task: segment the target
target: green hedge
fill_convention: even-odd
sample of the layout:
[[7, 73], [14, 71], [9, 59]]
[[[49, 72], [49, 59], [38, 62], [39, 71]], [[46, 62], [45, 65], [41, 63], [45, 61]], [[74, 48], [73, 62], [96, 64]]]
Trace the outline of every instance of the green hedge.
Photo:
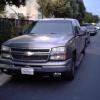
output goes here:
[[[27, 21], [23, 21], [23, 25], [21, 21], [19, 25], [15, 25], [16, 20], [15, 22], [15, 20], [5, 19], [0, 19], [0, 45], [7, 40], [9, 39], [20, 35], [19, 32], [23, 31], [24, 30], [30, 25], [32, 21], [27, 23], [25, 22]], [[0, 46], [0, 47], [1, 47], [2, 46]]]
[[7, 20], [0, 20], [0, 46], [1, 48], [1, 44], [12, 37], [13, 31], [13, 27], [11, 23]]

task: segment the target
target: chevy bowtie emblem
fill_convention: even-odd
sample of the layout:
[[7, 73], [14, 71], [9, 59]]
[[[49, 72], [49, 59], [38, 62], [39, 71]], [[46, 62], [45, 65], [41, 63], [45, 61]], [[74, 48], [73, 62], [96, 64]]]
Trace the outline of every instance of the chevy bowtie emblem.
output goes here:
[[32, 52], [28, 51], [29, 52], [25, 52], [26, 57], [27, 56], [31, 56], [35, 54], [36, 53]]

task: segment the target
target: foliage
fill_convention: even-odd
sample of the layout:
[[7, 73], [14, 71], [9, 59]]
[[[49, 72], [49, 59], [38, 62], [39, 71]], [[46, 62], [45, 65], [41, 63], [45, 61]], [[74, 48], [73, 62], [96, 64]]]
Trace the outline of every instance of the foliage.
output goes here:
[[68, 0], [38, 0], [39, 7], [39, 11], [46, 17], [53, 17], [51, 16], [58, 17], [65, 17], [69, 15], [71, 15], [71, 9], [70, 11], [71, 7], [69, 6], [68, 5]]
[[51, 0], [37, 0], [38, 4], [40, 5], [39, 10], [43, 15], [47, 17], [51, 17], [52, 15], [52, 5]]
[[92, 13], [86, 12], [85, 15], [84, 22], [91, 23], [93, 19], [92, 15], [93, 17]]
[[76, 17], [79, 21], [81, 24], [85, 16], [86, 10], [83, 2], [79, 1], [77, 2], [78, 4], [78, 15]]
[[13, 33], [12, 27], [11, 23], [7, 20], [0, 20], [0, 44], [9, 39], [9, 37], [10, 39], [12, 34], [10, 33]]
[[80, 22], [81, 20], [82, 22], [83, 17], [84, 19], [85, 11], [85, 7], [83, 3], [84, 2], [82, 2], [78, 0], [38, 0], [39, 7], [39, 11], [46, 17], [51, 17], [52, 16], [57, 17], [61, 18], [59, 17], [63, 17], [78, 18]]
[[4, 6], [1, 2], [0, 0], [0, 14], [3, 13], [4, 9]]
[[52, 3], [52, 10], [54, 17], [72, 17], [72, 15], [73, 11], [72, 13], [73, 10], [70, 4], [69, 0], [54, 0]]
[[20, 7], [20, 5], [25, 5], [25, 1], [27, 0], [0, 0], [0, 18], [2, 18], [2, 14], [3, 16], [5, 12], [4, 12], [6, 4], [7, 5], [14, 5], [18, 7]]
[[28, 20], [20, 20], [20, 23], [18, 23], [18, 20], [3, 18], [1, 18], [0, 21], [0, 45], [4, 42], [9, 39], [20, 35], [19, 32], [22, 32], [22, 30], [27, 28], [31, 23], [31, 22], [26, 21]]
[[25, 1], [27, 0], [0, 0], [0, 5], [1, 3], [3, 7], [7, 4], [12, 5], [16, 5], [18, 7], [21, 5], [25, 5]]
[[84, 22], [87, 23], [98, 23], [99, 21], [99, 17], [97, 15], [93, 15], [92, 13], [87, 12], [85, 13]]
[[39, 7], [39, 11], [44, 15], [42, 16], [49, 17], [64, 18], [66, 17], [78, 19], [80, 23], [88, 22], [89, 23], [93, 22], [96, 23], [99, 21], [99, 17], [96, 15], [91, 14], [93, 13], [86, 12], [86, 9], [84, 3], [79, 0], [38, 0]]
[[94, 15], [93, 18], [93, 23], [98, 23], [99, 21], [99, 17], [96, 15]]

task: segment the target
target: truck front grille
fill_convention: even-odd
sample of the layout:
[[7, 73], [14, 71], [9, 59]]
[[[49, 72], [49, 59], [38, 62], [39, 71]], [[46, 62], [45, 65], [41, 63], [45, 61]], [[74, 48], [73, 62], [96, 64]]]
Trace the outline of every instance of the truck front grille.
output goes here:
[[25, 61], [29, 61], [40, 62], [47, 61], [49, 57], [49, 52], [50, 54], [49, 49], [35, 49], [31, 50], [25, 49], [17, 49], [13, 48], [15, 49], [11, 49], [11, 53], [13, 61], [14, 60]]

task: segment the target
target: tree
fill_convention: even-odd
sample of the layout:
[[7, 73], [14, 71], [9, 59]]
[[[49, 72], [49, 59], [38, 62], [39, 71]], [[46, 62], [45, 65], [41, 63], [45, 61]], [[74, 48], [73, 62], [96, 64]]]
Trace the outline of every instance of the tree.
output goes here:
[[46, 17], [51, 17], [52, 15], [52, 4], [51, 0], [39, 0], [37, 1], [39, 5], [39, 11], [40, 11], [42, 15], [42, 19], [44, 15]]
[[46, 17], [53, 17], [51, 16], [58, 17], [72, 17], [73, 10], [70, 3], [70, 0], [38, 0], [39, 7], [39, 11]]
[[94, 23], [98, 23], [99, 21], [99, 17], [96, 15], [93, 16], [93, 21]]
[[0, 0], [0, 13], [3, 13], [4, 9], [4, 6]]
[[70, 0], [52, 0], [52, 6], [53, 10], [52, 8], [53, 15], [57, 18], [58, 17], [72, 17], [73, 15], [73, 10], [71, 6]]
[[86, 12], [85, 15], [84, 19], [84, 23], [98, 23], [99, 21], [99, 17], [96, 15], [91, 14], [93, 13]]
[[78, 8], [77, 12], [78, 10], [78, 15], [77, 13], [76, 17], [79, 21], [81, 24], [85, 16], [86, 10], [84, 4], [84, 3], [78, 0], [77, 0]]
[[83, 2], [82, 2], [78, 0], [38, 0], [39, 7], [39, 11], [46, 17], [50, 17], [53, 16], [57, 18], [60, 17], [58, 18], [63, 17], [78, 18], [80, 22], [81, 20], [82, 22], [82, 20], [84, 17], [85, 10], [85, 6], [84, 6]]
[[0, 0], [0, 5], [1, 3], [4, 9], [5, 5], [9, 4], [10, 5], [16, 5], [18, 7], [21, 5], [25, 5], [25, 1], [27, 0]]
[[72, 18], [77, 18], [78, 12], [78, 4], [76, 0], [70, 0], [70, 4], [72, 9], [72, 14], [73, 12]]
[[18, 7], [20, 7], [20, 5], [25, 5], [25, 1], [27, 0], [0, 0], [0, 17], [2, 17], [2, 14], [4, 16], [5, 11], [4, 13], [5, 7], [7, 5], [14, 5]]
[[92, 13], [87, 12], [85, 13], [84, 22], [87, 23], [91, 23], [93, 21], [93, 17]]

